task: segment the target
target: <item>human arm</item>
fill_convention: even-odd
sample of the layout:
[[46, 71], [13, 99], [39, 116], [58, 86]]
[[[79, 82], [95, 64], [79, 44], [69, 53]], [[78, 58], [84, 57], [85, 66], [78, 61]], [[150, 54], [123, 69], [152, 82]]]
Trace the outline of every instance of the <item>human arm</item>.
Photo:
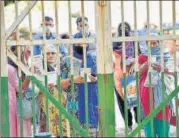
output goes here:
[[[61, 88], [64, 89], [68, 89], [71, 85], [71, 81], [68, 77], [67, 79], [64, 79], [60, 80]], [[74, 78], [74, 82], [75, 84], [79, 84], [84, 83], [84, 81], [83, 77], [79, 76], [75, 76]]]
[[117, 71], [115, 71], [114, 74], [114, 82], [115, 88], [117, 92], [124, 101], [124, 95], [122, 89], [122, 87], [120, 81], [120, 73]]
[[[8, 66], [8, 77], [9, 75], [8, 79], [10, 80], [8, 80], [11, 85], [13, 86], [17, 93], [18, 91], [19, 93], [19, 79], [17, 75], [17, 71], [13, 66], [9, 65]], [[30, 80], [27, 76], [24, 81], [22, 83], [22, 92], [24, 93], [28, 87], [30, 82]]]
[[149, 64], [150, 64], [147, 57], [143, 55], [140, 55], [138, 59], [139, 67], [139, 74], [140, 76], [144, 73], [148, 71]]
[[22, 88], [23, 92], [25, 92], [29, 86], [30, 82], [30, 81], [29, 77], [26, 77], [24, 81], [22, 83]]
[[115, 52], [113, 53], [115, 58], [114, 61], [114, 65], [113, 63], [114, 67], [113, 65], [114, 69], [113, 68], [114, 72], [114, 82], [115, 88], [117, 92], [124, 101], [124, 95], [122, 89], [122, 87], [120, 81], [123, 77], [123, 72], [120, 64], [121, 60], [121, 55], [117, 54]]
[[[161, 72], [161, 66], [156, 64], [152, 64], [153, 69], [159, 72]], [[174, 73], [172, 72], [168, 72], [170, 71], [166, 68], [164, 68], [164, 73], [169, 75], [173, 75], [174, 77]]]

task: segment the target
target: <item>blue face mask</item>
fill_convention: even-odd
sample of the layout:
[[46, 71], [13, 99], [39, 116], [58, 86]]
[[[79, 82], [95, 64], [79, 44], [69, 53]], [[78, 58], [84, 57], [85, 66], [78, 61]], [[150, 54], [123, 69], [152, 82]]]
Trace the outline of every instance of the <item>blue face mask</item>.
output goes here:
[[[89, 27], [87, 26], [84, 27], [84, 33], [86, 37], [89, 33]], [[83, 28], [82, 27], [78, 27], [78, 29], [82, 35]]]
[[[150, 47], [151, 53], [151, 55], [160, 55], [160, 46], [159, 45], [155, 47]], [[148, 49], [144, 49], [146, 50], [143, 52], [143, 55], [148, 56]]]
[[151, 55], [160, 55], [160, 49], [159, 45], [156, 47], [151, 47]]

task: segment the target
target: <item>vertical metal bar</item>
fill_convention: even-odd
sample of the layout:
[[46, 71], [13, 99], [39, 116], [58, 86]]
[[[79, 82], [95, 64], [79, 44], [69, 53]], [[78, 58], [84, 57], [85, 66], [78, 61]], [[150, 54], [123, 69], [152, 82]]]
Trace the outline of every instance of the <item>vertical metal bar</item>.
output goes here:
[[[165, 91], [164, 84], [164, 62], [163, 47], [163, 41], [160, 41], [160, 52], [161, 66], [161, 70], [162, 74], [161, 72], [162, 82], [162, 99], [164, 100], [165, 97], [164, 96]], [[162, 24], [163, 20], [162, 9], [163, 11], [162, 6], [162, 1], [160, 1], [159, 6], [160, 20], [160, 31], [162, 36], [163, 34], [163, 28]], [[162, 112], [163, 112], [163, 120], [166, 120], [166, 112], [165, 107]], [[166, 121], [164, 121], [164, 135], [162, 136], [167, 137], [165, 136], [166, 132]]]
[[[74, 86], [75, 88], [74, 83], [74, 72], [73, 57], [73, 48], [71, 42], [70, 45], [70, 67], [71, 71], [70, 69], [71, 75], [71, 87], [72, 101], [73, 105], [72, 110], [72, 114], [74, 118], [75, 116], [75, 104], [74, 106], [75, 102], [75, 99], [74, 94], [75, 96], [74, 89], [75, 91]], [[71, 16], [72, 18], [71, 11], [71, 1], [68, 1], [68, 8], [69, 22], [69, 28], [70, 42], [72, 38], [72, 23]], [[74, 129], [74, 124], [70, 124], [72, 125], [72, 137], [75, 137], [76, 136], [75, 127]]]
[[[86, 131], [89, 132], [89, 116], [88, 101], [88, 89], [87, 76], [86, 71], [84, 75], [85, 80], [85, 84], [84, 82], [85, 88], [84, 86], [85, 90], [84, 88], [85, 96], [85, 117], [86, 127]], [[84, 40], [85, 38], [86, 33], [85, 35], [84, 33], [84, 29], [85, 25], [84, 27], [85, 22], [84, 15], [84, 0], [81, 0], [81, 5], [82, 19], [83, 28], [82, 35]], [[85, 43], [83, 46], [83, 62], [85, 71], [87, 67], [87, 63], [86, 56], [87, 58], [86, 50], [87, 46]]]
[[[46, 33], [44, 27], [45, 29], [45, 22], [44, 7], [44, 1], [41, 1], [42, 10], [42, 14], [43, 28], [43, 43], [44, 41], [43, 50], [44, 61], [45, 73], [45, 85], [48, 90], [48, 86], [47, 71], [47, 64], [46, 49]], [[46, 105], [45, 103], [46, 107], [45, 105], [46, 111], [46, 131], [49, 131], [49, 116], [48, 101], [48, 96], [46, 96]]]
[[0, 58], [1, 64], [1, 75], [0, 73], [1, 80], [0, 78], [1, 84], [1, 89], [0, 93], [1, 99], [1, 120], [0, 125], [1, 132], [0, 136], [3, 137], [10, 137], [9, 117], [9, 106], [8, 89], [8, 77], [7, 66], [4, 66], [7, 64], [6, 57], [7, 57], [6, 53], [5, 36], [5, 24], [4, 7], [4, 1], [0, 1], [0, 27], [1, 25], [0, 34], [0, 46], [1, 60]]
[[[36, 105], [35, 100], [35, 86], [33, 82], [32, 85], [32, 104], [33, 118], [33, 134], [35, 137], [36, 131], [36, 120], [35, 107], [35, 103]], [[30, 32], [28, 33], [30, 33], [30, 37], [31, 45], [30, 46], [34, 45], [32, 43], [32, 20], [31, 9], [29, 12], [29, 17], [28, 15], [29, 19], [29, 28]], [[34, 55], [32, 55], [33, 53], [33, 49], [31, 46], [31, 57]], [[31, 71], [34, 76], [34, 69], [32, 66]], [[28, 1], [28, 5], [30, 6], [30, 1]], [[32, 59], [34, 58], [31, 58], [31, 63], [32, 63]], [[30, 7], [29, 8], [30, 10]]]
[[[22, 78], [21, 78], [22, 76], [20, 68], [18, 68], [19, 85], [19, 91], [20, 105], [19, 103], [20, 107], [20, 136], [23, 137], [23, 115], [22, 100]], [[18, 44], [19, 40], [19, 31], [17, 26], [16, 35], [17, 40], [16, 41], [17, 45], [16, 43], [17, 46], [18, 60], [21, 61], [21, 48]], [[17, 21], [18, 17], [18, 1], [15, 1], [15, 16], [16, 14], [15, 18]]]
[[[125, 125], [125, 136], [129, 135], [128, 134], [128, 110], [127, 95], [127, 85], [126, 76], [127, 78], [126, 71], [126, 54], [125, 41], [123, 41], [122, 44], [122, 57], [123, 65], [122, 63], [123, 69], [123, 73], [124, 79], [123, 77], [124, 81], [124, 111], [125, 109], [124, 113], [125, 117], [124, 115]], [[125, 37], [125, 31], [124, 16], [124, 4], [122, 0], [121, 3], [121, 11], [122, 27], [122, 37]]]
[[[176, 40], [174, 40], [174, 47], [175, 51], [174, 56], [174, 69], [175, 75], [174, 73], [175, 79], [175, 88], [177, 87], [178, 81], [178, 77], [177, 79], [178, 74], [177, 69], [179, 67], [175, 66], [179, 64], [176, 63], [178, 62], [176, 56], [177, 56], [176, 53]], [[172, 9], [173, 21], [173, 35], [176, 35], [176, 1], [174, 1], [176, 0], [172, 1], [172, 8], [173, 10]], [[179, 130], [178, 132], [179, 128], [179, 114], [177, 104], [178, 106], [178, 96], [177, 94], [175, 98], [176, 108], [176, 136], [179, 137]]]
[[[153, 108], [153, 94], [151, 84], [151, 65], [149, 65], [149, 71], [148, 69], [149, 73], [149, 79], [150, 91], [149, 94], [150, 92], [149, 98], [150, 96], [150, 114], [152, 112]], [[151, 35], [150, 34], [150, 16], [149, 5], [149, 1], [146, 1], [147, 16], [147, 36]], [[151, 53], [150, 42], [149, 41], [147, 42], [148, 48], [148, 61], [151, 61]], [[151, 119], [150, 123], [151, 133], [152, 138], [154, 135], [153, 120], [154, 119]]]
[[[57, 49], [57, 78], [59, 79], [57, 79], [58, 95], [58, 100], [60, 104], [62, 104], [61, 99], [61, 93], [62, 93], [61, 89], [61, 85], [60, 80], [61, 82], [60, 75], [60, 56], [59, 51], [60, 53], [59, 49], [59, 45], [56, 45]], [[58, 1], [55, 1], [54, 4], [55, 9], [55, 13], [56, 29], [56, 39], [59, 40], [59, 29], [58, 14], [58, 3], [59, 5]], [[59, 109], [59, 136], [62, 137], [63, 135], [62, 119], [62, 115]]]
[[[138, 57], [138, 53], [139, 55], [138, 50], [139, 46], [138, 48], [138, 43], [139, 42], [135, 41], [135, 64], [136, 78], [136, 82], [137, 98], [137, 123], [139, 123], [140, 125], [141, 121], [141, 116], [140, 112], [141, 114], [140, 109], [141, 107], [140, 102], [140, 98], [139, 83], [139, 70]], [[136, 1], [134, 1], [133, 4], [134, 8], [133, 6], [134, 10], [134, 24], [135, 36], [139, 35], [137, 33], [137, 10]], [[140, 137], [141, 135], [141, 131], [140, 131], [138, 136]]]
[[96, 23], [97, 41], [97, 70], [98, 76], [97, 74], [98, 84], [98, 103], [100, 111], [99, 126], [99, 133], [101, 137], [115, 137], [115, 121], [114, 100], [114, 82], [113, 78], [112, 57], [112, 46], [111, 48], [112, 43], [111, 38], [112, 40], [111, 29], [111, 2], [109, 1], [95, 1], [95, 14], [96, 12], [95, 19]]

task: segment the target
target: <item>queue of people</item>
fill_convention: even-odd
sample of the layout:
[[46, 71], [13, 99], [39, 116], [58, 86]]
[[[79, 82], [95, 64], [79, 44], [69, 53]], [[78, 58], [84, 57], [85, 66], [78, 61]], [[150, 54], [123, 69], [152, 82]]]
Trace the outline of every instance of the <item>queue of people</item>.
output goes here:
[[[114, 84], [118, 105], [123, 118], [125, 121], [125, 99], [130, 107], [127, 109], [128, 123], [128, 132], [132, 131], [133, 127], [131, 109], [133, 108], [136, 123], [139, 123], [139, 119], [142, 120], [148, 116], [151, 112], [150, 107], [150, 102], [153, 102], [153, 110], [168, 96], [167, 87], [164, 90], [164, 98], [162, 95], [162, 85], [160, 59], [160, 41], [151, 41], [149, 48], [147, 41], [139, 41], [138, 55], [134, 54], [136, 49], [134, 42], [125, 42], [126, 57], [123, 57], [122, 48], [122, 42], [112, 42], [113, 52], [112, 54], [113, 58]], [[66, 45], [60, 44], [58, 51], [54, 44], [46, 44], [46, 53], [43, 53], [43, 45], [34, 45], [32, 51], [30, 47], [21, 48], [21, 58], [24, 65], [31, 69], [32, 65], [31, 60], [32, 56], [39, 56], [46, 57], [47, 71], [49, 73], [56, 72], [60, 72], [60, 82], [58, 82], [61, 86], [62, 91], [61, 96], [61, 103], [64, 108], [79, 121], [81, 125], [85, 127], [86, 123], [85, 118], [86, 114], [85, 97], [85, 90], [84, 77], [79, 72], [86, 66], [90, 70], [89, 79], [87, 83], [88, 99], [88, 105], [89, 127], [91, 136], [97, 136], [99, 120], [98, 109], [98, 86], [97, 84], [96, 43], [91, 43], [87, 44], [73, 44], [72, 48], [73, 52], [73, 57], [74, 89], [71, 80], [71, 67], [69, 51], [71, 49]], [[19, 105], [20, 107], [19, 96], [19, 87], [18, 66], [8, 57], [8, 79], [9, 97], [10, 137], [16, 137], [20, 136]], [[35, 105], [36, 123], [39, 133], [47, 131], [47, 120], [49, 120], [49, 130], [52, 136], [59, 136], [59, 110], [53, 105], [49, 103], [49, 119], [47, 117], [45, 95], [35, 86]], [[170, 102], [165, 107], [165, 117], [162, 110], [153, 118], [153, 126], [151, 126], [149, 122], [144, 128], [146, 137], [151, 137], [151, 127], [154, 127], [154, 135], [159, 137], [168, 136], [169, 138], [170, 119], [173, 112], [178, 105], [174, 105], [175, 102]], [[32, 101], [32, 85], [29, 78], [22, 71], [22, 92], [24, 105], [30, 105]], [[32, 118], [31, 107], [28, 107], [23, 115], [23, 120], [24, 136], [28, 137], [32, 135], [31, 129], [32, 121], [31, 123]], [[45, 19], [45, 26], [46, 40], [55, 39], [58, 37], [53, 34], [52, 29], [54, 27], [53, 18], [46, 16]], [[173, 57], [174, 50], [172, 41], [165, 41], [165, 46], [168, 51], [164, 58], [166, 57], [165, 63], [167, 64], [169, 61], [168, 59]], [[84, 34], [86, 38], [96, 38], [95, 34], [89, 31], [88, 17], [84, 17]], [[82, 32], [83, 28], [82, 17], [78, 17], [76, 23], [78, 32], [72, 37], [77, 38], [82, 38]], [[49, 91], [56, 100], [58, 100], [58, 96], [59, 90], [56, 83], [49, 83], [48, 86]], [[123, 66], [126, 66], [127, 93], [135, 96], [129, 100], [124, 97], [124, 73]], [[63, 136], [69, 136], [67, 128], [68, 128], [69, 122], [62, 115]], [[132, 30], [129, 23], [125, 22], [124, 25], [125, 37], [132, 36]], [[150, 92], [150, 85], [148, 84], [149, 72], [150, 65], [153, 72], [150, 74], [156, 76], [151, 80], [152, 88], [152, 93], [153, 101], [151, 101]], [[138, 59], [139, 69], [139, 82], [136, 82], [134, 67], [135, 67], [135, 59]], [[139, 83], [139, 91], [140, 107], [137, 107], [136, 88], [136, 83]], [[174, 73], [170, 71], [167, 67], [164, 68], [164, 75], [173, 77]], [[43, 40], [43, 32], [37, 34], [32, 38], [35, 40]], [[120, 23], [117, 30], [117, 36], [122, 37], [122, 23]], [[147, 28], [145, 27], [137, 32], [139, 36], [145, 36]], [[137, 108], [141, 109], [144, 118], [137, 118]], [[149, 34], [155, 36], [160, 35], [155, 29], [151, 29]], [[11, 46], [11, 51], [17, 56], [17, 46]], [[151, 55], [155, 61], [149, 62], [148, 53], [150, 47]], [[68, 34], [62, 34], [61, 39], [67, 39], [69, 38]], [[16, 40], [16, 36], [13, 32], [11, 39]], [[57, 55], [60, 55], [60, 66], [57, 61], [58, 57]], [[87, 63], [84, 63], [84, 56], [85, 54]], [[126, 64], [122, 63], [124, 58], [126, 60]], [[86, 53], [84, 53], [83, 48], [86, 48]], [[36, 68], [34, 68], [34, 73], [36, 73]], [[177, 42], [177, 48], [179, 45], [177, 40]], [[60, 67], [60, 71], [58, 70], [58, 66]], [[72, 94], [71, 90], [75, 90]]]

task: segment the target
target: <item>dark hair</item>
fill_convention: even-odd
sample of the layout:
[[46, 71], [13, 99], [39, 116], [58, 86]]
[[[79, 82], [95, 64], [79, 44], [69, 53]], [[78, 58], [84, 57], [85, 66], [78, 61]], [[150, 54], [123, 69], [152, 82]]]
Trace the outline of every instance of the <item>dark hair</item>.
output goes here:
[[[124, 26], [126, 30], [127, 28], [130, 32], [131, 31], [131, 27], [129, 23], [128, 22], [124, 22]], [[121, 30], [122, 28], [122, 23], [120, 23], [118, 27], [118, 30]]]
[[61, 39], [69, 39], [69, 35], [66, 33], [62, 34], [61, 35]]
[[15, 44], [14, 46], [11, 46], [10, 49], [13, 53], [16, 49], [17, 48]]
[[50, 19], [53, 23], [53, 18], [48, 16], [45, 16], [45, 21], [50, 21]]
[[83, 47], [79, 46], [75, 46], [75, 50], [79, 55], [83, 55]]
[[[82, 17], [78, 17], [76, 20], [76, 21], [77, 26], [79, 22], [82, 22]], [[85, 19], [88, 23], [88, 18], [86, 17], [84, 17], [84, 21]]]
[[[124, 29], [125, 33], [124, 31], [125, 35], [125, 36], [129, 36], [131, 31], [131, 27], [129, 23], [128, 22], [124, 22]], [[118, 27], [118, 36], [122, 36], [122, 23], [120, 23]]]

